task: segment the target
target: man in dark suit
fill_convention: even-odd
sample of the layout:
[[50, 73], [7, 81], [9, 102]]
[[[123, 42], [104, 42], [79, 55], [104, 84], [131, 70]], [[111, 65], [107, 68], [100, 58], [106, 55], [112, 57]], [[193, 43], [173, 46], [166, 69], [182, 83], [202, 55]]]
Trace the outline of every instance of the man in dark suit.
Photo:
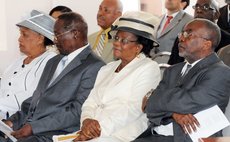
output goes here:
[[229, 34], [230, 32], [230, 0], [226, 0], [224, 1], [228, 4], [224, 6], [225, 7], [220, 8], [220, 16], [217, 23], [220, 28], [228, 32]]
[[[180, 63], [166, 69], [162, 80], [156, 89], [148, 99], [144, 98], [143, 102], [147, 103], [145, 108], [145, 103], [143, 105], [144, 108], [150, 123], [149, 128], [134, 142], [193, 142], [187, 134], [196, 130], [197, 126], [199, 123], [193, 114], [213, 106], [217, 104], [224, 113], [229, 99], [230, 85], [230, 70], [218, 57], [214, 51], [220, 40], [220, 30], [218, 26], [209, 20], [201, 19], [195, 19], [187, 24], [184, 28], [182, 33], [179, 34], [179, 54], [186, 59], [187, 63]], [[221, 136], [221, 132], [217, 132], [214, 136]]]
[[[194, 18], [202, 18], [207, 19], [213, 22], [214, 24], [217, 19], [218, 19], [219, 15], [219, 11], [218, 4], [216, 1], [217, 0], [197, 0], [197, 2], [195, 6], [193, 6], [194, 10]], [[178, 45], [179, 41], [178, 38], [177, 38], [172, 49], [170, 58], [168, 62], [171, 65], [184, 61], [184, 58], [179, 56], [179, 52]], [[230, 34], [222, 29], [221, 30], [221, 40], [218, 46], [215, 48], [215, 52], [216, 52], [221, 48], [229, 44], [230, 44]]]
[[[87, 40], [87, 24], [81, 15], [74, 13], [67, 13], [60, 16], [54, 25], [55, 41], [54, 41], [61, 54], [54, 57], [47, 63], [37, 88], [31, 98], [23, 103], [22, 109], [10, 117], [10, 118], [4, 122], [14, 129], [12, 135], [19, 139], [19, 142], [52, 142], [52, 135], [70, 133], [79, 130], [80, 124], [81, 107], [93, 87], [98, 71], [104, 64], [98, 57], [94, 55]], [[30, 108], [25, 107], [26, 105]]]

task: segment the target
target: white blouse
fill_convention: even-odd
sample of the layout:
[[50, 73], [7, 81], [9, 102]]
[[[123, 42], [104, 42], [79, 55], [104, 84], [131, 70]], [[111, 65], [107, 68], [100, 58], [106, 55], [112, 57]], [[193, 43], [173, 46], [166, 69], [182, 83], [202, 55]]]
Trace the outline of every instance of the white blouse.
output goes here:
[[118, 73], [115, 73], [116, 68], [118, 67], [121, 62], [120, 60], [108, 64], [100, 69], [96, 80], [95, 85], [86, 101], [85, 102], [82, 107], [81, 124], [86, 118], [94, 119], [98, 121], [101, 127], [101, 135], [99, 138], [89, 141], [113, 141], [115, 140], [127, 142], [133, 140], [144, 131], [147, 127], [147, 119], [145, 114], [141, 111], [142, 100], [145, 94], [152, 89], [156, 88], [160, 80], [161, 76], [159, 67], [157, 63], [148, 58], [144, 54], [140, 54], [140, 56], [135, 58]]
[[56, 53], [47, 51], [43, 53], [43, 54], [36, 58], [31, 62], [29, 64], [23, 65], [23, 60], [27, 57], [25, 56], [24, 56], [19, 59], [8, 67], [5, 71], [1, 79], [0, 92], [0, 117], [5, 119], [7, 111], [8, 112], [10, 116], [11, 115], [17, 111], [20, 110], [20, 107], [23, 101], [31, 96], [36, 88], [39, 81], [44, 68], [48, 60], [56, 55]]

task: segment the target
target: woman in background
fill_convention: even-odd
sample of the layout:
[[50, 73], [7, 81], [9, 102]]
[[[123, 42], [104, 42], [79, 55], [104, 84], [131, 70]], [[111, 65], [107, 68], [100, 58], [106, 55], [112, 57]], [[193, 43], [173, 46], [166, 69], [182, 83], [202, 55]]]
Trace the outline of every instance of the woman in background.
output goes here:
[[69, 7], [63, 6], [57, 6], [53, 8], [49, 13], [49, 15], [53, 17], [55, 19], [59, 18], [57, 17], [64, 13], [68, 12], [72, 12], [72, 11]]

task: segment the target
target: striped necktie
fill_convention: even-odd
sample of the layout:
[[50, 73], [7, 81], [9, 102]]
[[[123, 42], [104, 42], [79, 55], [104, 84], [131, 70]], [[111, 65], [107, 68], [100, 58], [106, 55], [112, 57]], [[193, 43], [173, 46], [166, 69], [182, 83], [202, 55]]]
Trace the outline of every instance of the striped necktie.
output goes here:
[[101, 57], [102, 55], [105, 44], [105, 39], [106, 35], [104, 31], [98, 36], [100, 36], [99, 40], [95, 49], [95, 53], [99, 56]]
[[192, 67], [192, 65], [188, 64], [187, 63], [186, 69], [182, 75], [183, 76], [185, 76], [189, 71]]

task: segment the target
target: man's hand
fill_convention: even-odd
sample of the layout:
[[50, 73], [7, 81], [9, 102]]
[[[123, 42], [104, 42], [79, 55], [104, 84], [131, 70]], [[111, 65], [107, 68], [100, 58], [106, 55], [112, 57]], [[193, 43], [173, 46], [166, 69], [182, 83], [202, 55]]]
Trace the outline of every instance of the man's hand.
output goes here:
[[13, 128], [13, 123], [9, 120], [3, 120], [3, 122], [11, 128]]
[[87, 137], [87, 136], [85, 136], [81, 131], [77, 133], [78, 135], [73, 141], [73, 142], [84, 141], [85, 141], [92, 139]]
[[193, 129], [194, 133], [195, 132], [197, 127], [201, 126], [200, 125], [197, 119], [191, 114], [183, 114], [173, 113], [172, 118], [173, 116], [173, 118], [182, 128], [186, 134], [190, 133], [191, 135]]
[[145, 95], [142, 100], [142, 110], [144, 113], [148, 99]]
[[143, 97], [142, 102], [142, 110], [144, 113], [146, 106], [147, 102], [149, 98], [152, 94], [154, 90], [152, 89]]
[[85, 119], [83, 122], [83, 127], [82, 125], [81, 131], [83, 134], [85, 136], [89, 138], [95, 138], [100, 136], [101, 130], [100, 125], [98, 121], [93, 119]]
[[11, 133], [14, 137], [18, 139], [27, 137], [32, 135], [33, 134], [31, 125], [29, 124], [25, 124], [22, 128], [18, 130]]

